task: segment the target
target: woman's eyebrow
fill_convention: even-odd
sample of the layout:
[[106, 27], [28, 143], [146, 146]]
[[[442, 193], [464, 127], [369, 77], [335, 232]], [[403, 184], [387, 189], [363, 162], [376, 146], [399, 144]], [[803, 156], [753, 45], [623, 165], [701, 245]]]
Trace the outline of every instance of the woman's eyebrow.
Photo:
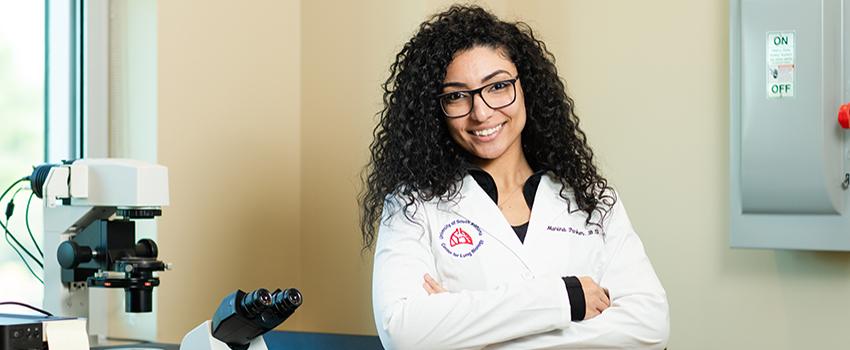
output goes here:
[[510, 74], [508, 71], [500, 69], [491, 73], [484, 77], [481, 81], [481, 83], [483, 83], [502, 73], [510, 75]]
[[460, 82], [444, 82], [441, 86], [441, 88], [451, 87], [455, 87], [468, 88], [468, 85], [465, 84]]
[[[481, 79], [481, 84], [487, 81], [500, 74], [506, 74], [511, 75], [508, 71], [500, 69], [487, 75]], [[459, 82], [443, 82], [440, 88], [453, 87], [470, 88], [467, 84]]]

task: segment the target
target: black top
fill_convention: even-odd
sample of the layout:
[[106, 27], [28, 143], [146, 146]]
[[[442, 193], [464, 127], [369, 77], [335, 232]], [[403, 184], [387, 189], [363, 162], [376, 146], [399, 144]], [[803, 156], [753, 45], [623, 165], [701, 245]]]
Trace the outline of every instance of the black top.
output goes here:
[[[478, 184], [488, 195], [492, 199], [494, 203], [498, 204], [498, 191], [495, 182], [490, 174], [479, 168], [471, 167], [468, 172]], [[523, 193], [525, 201], [530, 210], [533, 206], [534, 199], [542, 176], [546, 172], [543, 170], [538, 170], [531, 175], [525, 182], [523, 186]], [[523, 242], [526, 236], [528, 227], [528, 222], [518, 226], [512, 226], [520, 241]]]
[[[584, 319], [586, 308], [586, 302], [584, 298], [583, 288], [578, 278], [574, 276], [567, 276], [562, 278], [566, 288], [571, 307], [571, 321], [580, 321]], [[490, 174], [480, 168], [474, 167], [470, 167], [468, 172], [478, 184], [497, 205], [498, 203], [498, 192], [495, 182]], [[524, 198], [529, 209], [532, 208], [538, 187], [545, 170], [537, 170], [526, 181], [523, 187], [523, 192]], [[512, 227], [520, 241], [523, 243], [527, 233], [529, 223], [527, 222], [521, 225]]]

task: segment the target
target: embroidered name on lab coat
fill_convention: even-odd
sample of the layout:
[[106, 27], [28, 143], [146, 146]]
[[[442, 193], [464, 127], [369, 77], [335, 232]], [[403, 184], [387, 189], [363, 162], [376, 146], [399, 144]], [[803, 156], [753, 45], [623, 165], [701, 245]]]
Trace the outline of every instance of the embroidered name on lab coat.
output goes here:
[[443, 250], [453, 257], [462, 258], [470, 257], [480, 249], [484, 242], [482, 238], [483, 234], [479, 226], [471, 221], [464, 219], [458, 219], [452, 221], [444, 226], [440, 232], [439, 237]]
[[564, 232], [571, 233], [575, 235], [581, 236], [602, 235], [603, 231], [597, 228], [584, 230], [580, 230], [573, 227], [548, 226], [547, 226], [547, 231], [560, 232]]

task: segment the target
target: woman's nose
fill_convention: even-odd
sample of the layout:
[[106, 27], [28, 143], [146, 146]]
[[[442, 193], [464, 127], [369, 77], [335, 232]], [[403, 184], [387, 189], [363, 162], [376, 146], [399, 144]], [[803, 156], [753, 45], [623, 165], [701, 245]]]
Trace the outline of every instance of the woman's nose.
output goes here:
[[474, 119], [479, 122], [484, 121], [490, 118], [494, 114], [494, 110], [485, 103], [481, 94], [474, 94], [473, 97], [473, 107], [469, 117]]

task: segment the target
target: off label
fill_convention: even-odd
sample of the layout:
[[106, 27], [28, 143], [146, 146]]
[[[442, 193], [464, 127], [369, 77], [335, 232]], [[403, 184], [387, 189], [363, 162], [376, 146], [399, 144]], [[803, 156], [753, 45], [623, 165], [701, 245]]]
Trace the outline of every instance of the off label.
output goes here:
[[777, 98], [794, 97], [795, 63], [795, 31], [778, 31], [776, 32], [767, 32], [766, 41], [767, 77], [767, 97], [773, 99]]

